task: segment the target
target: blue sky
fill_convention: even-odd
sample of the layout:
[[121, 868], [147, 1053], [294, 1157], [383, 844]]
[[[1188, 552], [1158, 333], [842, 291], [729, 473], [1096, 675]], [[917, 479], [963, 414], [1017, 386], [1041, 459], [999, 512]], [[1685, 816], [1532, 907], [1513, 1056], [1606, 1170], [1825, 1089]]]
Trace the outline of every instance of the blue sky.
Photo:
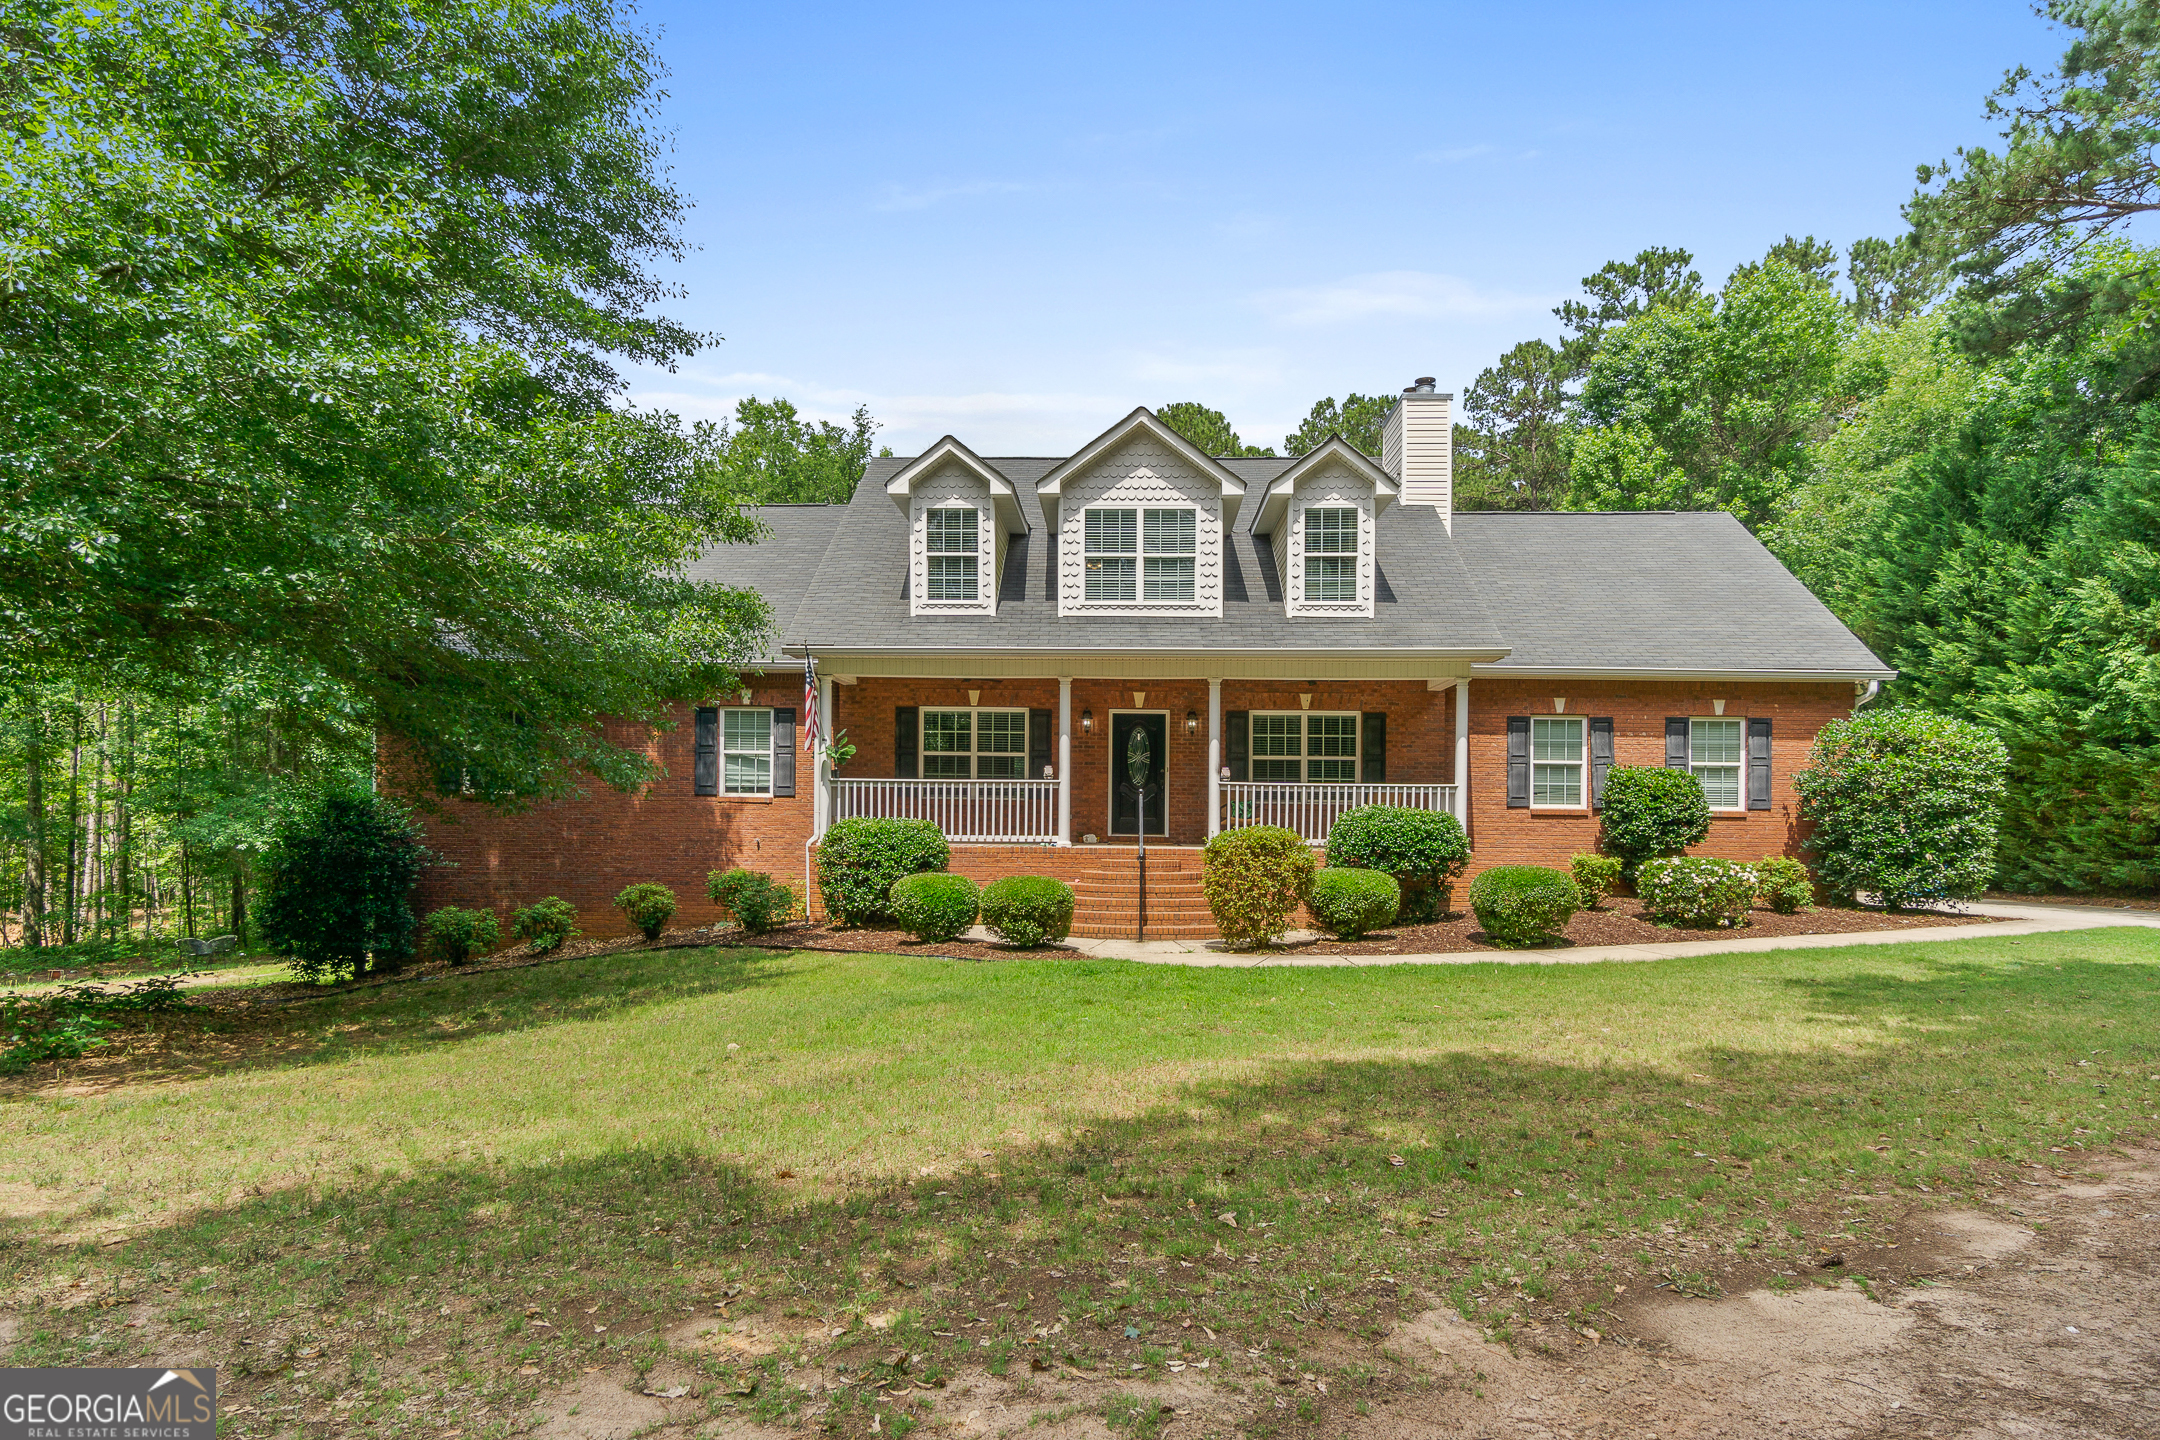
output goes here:
[[1790, 231], [1837, 241], [1896, 233], [1915, 164], [1991, 138], [1981, 102], [2011, 64], [2049, 68], [2063, 39], [2018, 0], [1896, 4], [1229, 6], [747, 6], [662, 2], [640, 8], [667, 61], [675, 179], [695, 202], [675, 315], [727, 338], [671, 373], [638, 372], [632, 397], [695, 417], [725, 416], [741, 394], [780, 395], [832, 419], [866, 404], [902, 455], [950, 431], [984, 454], [1065, 454], [1134, 405], [1196, 398], [1226, 411], [1249, 443], [1277, 444], [1320, 396], [1396, 389], [1427, 373], [1457, 393], [1515, 341], [1557, 333], [1549, 310], [1598, 265], [1652, 244], [1685, 245], [1712, 282]]

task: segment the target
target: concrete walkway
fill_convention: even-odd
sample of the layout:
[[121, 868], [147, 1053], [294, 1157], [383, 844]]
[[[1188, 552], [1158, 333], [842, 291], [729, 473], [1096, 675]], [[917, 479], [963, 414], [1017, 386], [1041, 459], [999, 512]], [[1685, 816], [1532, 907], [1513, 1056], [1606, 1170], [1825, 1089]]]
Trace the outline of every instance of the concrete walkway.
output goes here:
[[[1159, 964], [1213, 967], [1367, 967], [1412, 964], [1581, 964], [1614, 961], [1649, 961], [1708, 954], [2008, 937], [2124, 925], [2160, 929], [2160, 912], [2097, 906], [1970, 902], [1960, 908], [1966, 913], [1998, 917], [1998, 923], [1834, 934], [1750, 937], [1743, 934], [1724, 938], [1508, 952], [1490, 951], [1376, 955], [1295, 955], [1225, 951], [1219, 941], [1148, 941], [1073, 939], [1066, 943], [1089, 955]], [[1293, 931], [1290, 940], [1314, 939], [1312, 931]], [[993, 937], [979, 929], [969, 935], [992, 943]]]

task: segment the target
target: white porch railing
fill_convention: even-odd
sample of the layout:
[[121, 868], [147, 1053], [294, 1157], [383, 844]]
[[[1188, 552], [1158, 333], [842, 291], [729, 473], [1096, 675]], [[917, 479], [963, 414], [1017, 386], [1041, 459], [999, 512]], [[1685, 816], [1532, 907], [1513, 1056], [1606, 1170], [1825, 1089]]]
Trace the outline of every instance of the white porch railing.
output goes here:
[[1038, 780], [993, 780], [834, 779], [832, 820], [856, 817], [923, 819], [935, 823], [950, 841], [985, 843], [1054, 843], [1058, 838], [1058, 782]]
[[1363, 806], [1378, 805], [1456, 813], [1456, 786], [1449, 784], [1415, 784], [1261, 782], [1226, 782], [1222, 784], [1223, 829], [1265, 824], [1291, 829], [1312, 845], [1324, 842], [1334, 821], [1347, 810]]

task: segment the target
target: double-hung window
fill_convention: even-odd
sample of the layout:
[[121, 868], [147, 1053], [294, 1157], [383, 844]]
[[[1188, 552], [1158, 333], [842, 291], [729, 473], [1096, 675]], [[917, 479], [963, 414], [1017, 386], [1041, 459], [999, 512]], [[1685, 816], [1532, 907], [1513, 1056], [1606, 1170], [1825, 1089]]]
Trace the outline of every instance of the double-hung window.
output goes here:
[[1027, 710], [964, 709], [940, 710], [926, 708], [921, 712], [922, 772], [925, 779], [1023, 779], [1027, 774]]
[[1702, 788], [1708, 805], [1713, 809], [1740, 809], [1743, 803], [1741, 780], [1744, 757], [1744, 721], [1740, 719], [1692, 719], [1689, 728], [1689, 768]]
[[1251, 716], [1250, 765], [1254, 781], [1349, 783], [1358, 780], [1359, 718], [1358, 714], [1301, 713], [1257, 713]]
[[1310, 602], [1356, 602], [1358, 598], [1359, 511], [1349, 507], [1307, 508], [1304, 513], [1305, 599]]
[[1531, 717], [1532, 806], [1577, 807], [1584, 805], [1584, 720], [1578, 717]]
[[1084, 514], [1084, 599], [1088, 601], [1136, 601], [1190, 603], [1195, 599], [1196, 511], [1190, 508], [1130, 509], [1094, 508]]
[[976, 600], [978, 596], [979, 511], [971, 507], [949, 507], [929, 510], [926, 515], [928, 562], [928, 599], [934, 601]]
[[769, 794], [771, 789], [773, 734], [772, 710], [758, 708], [729, 708], [720, 710], [722, 789], [726, 794]]

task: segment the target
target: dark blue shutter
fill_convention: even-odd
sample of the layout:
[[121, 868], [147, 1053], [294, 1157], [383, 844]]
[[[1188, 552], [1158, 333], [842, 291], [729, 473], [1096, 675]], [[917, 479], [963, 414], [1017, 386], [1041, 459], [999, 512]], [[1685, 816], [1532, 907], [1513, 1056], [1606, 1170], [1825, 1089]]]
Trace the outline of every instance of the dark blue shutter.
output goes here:
[[914, 707], [897, 707], [895, 717], [894, 778], [918, 778], [918, 709]]
[[1602, 794], [1607, 775], [1614, 762], [1614, 719], [1593, 717], [1589, 721], [1592, 809], [1602, 809]]
[[719, 794], [718, 709], [706, 707], [696, 709], [694, 723], [694, 793], [700, 797]]
[[1229, 769], [1231, 781], [1242, 782], [1249, 778], [1249, 711], [1230, 711], [1225, 713], [1226, 740], [1223, 764]]
[[1364, 712], [1361, 717], [1361, 755], [1360, 778], [1364, 783], [1377, 784], [1386, 782], [1386, 714], [1382, 712]]
[[1507, 749], [1507, 790], [1506, 805], [1510, 808], [1529, 808], [1531, 801], [1531, 719], [1527, 716], [1511, 716], [1506, 719]]
[[1668, 717], [1665, 721], [1666, 756], [1665, 761], [1666, 768], [1689, 769], [1689, 737], [1690, 721], [1685, 717]]
[[776, 797], [793, 797], [796, 792], [796, 711], [792, 708], [775, 708], [772, 713], [772, 742], [773, 746], [771, 770], [772, 794]]
[[1747, 809], [1767, 811], [1771, 809], [1771, 720], [1766, 718], [1748, 720]]
[[1054, 767], [1053, 750], [1053, 711], [1047, 708], [1037, 708], [1029, 710], [1028, 746], [1028, 779], [1042, 778], [1046, 769]]

